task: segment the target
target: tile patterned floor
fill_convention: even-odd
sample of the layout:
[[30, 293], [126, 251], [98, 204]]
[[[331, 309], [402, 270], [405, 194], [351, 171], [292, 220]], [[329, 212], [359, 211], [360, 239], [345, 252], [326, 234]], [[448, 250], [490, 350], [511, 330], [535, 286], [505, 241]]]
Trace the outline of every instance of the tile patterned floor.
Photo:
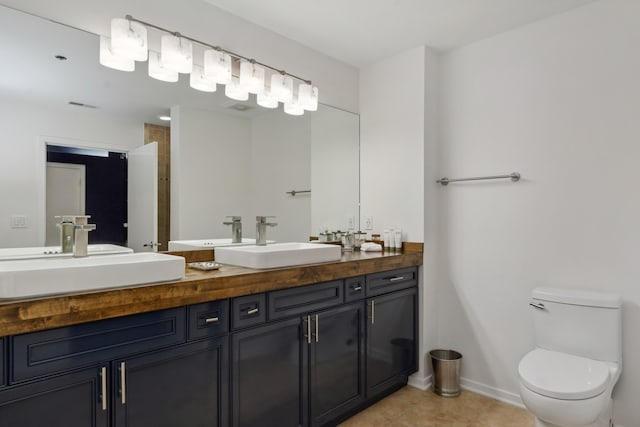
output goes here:
[[473, 393], [463, 390], [460, 396], [456, 398], [444, 398], [437, 395], [430, 390], [423, 391], [407, 386], [384, 399], [344, 422], [338, 427], [534, 427], [534, 417], [525, 410]]

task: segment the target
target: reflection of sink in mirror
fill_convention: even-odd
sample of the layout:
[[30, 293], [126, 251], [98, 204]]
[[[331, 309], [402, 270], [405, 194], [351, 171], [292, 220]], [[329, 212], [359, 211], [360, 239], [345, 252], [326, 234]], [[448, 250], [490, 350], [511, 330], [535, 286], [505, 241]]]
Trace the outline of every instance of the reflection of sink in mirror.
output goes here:
[[10, 299], [84, 291], [149, 283], [179, 280], [184, 277], [185, 261], [184, 257], [149, 252], [145, 253], [134, 253], [95, 257], [43, 259], [0, 261], [0, 299]]
[[[255, 245], [255, 239], [251, 238], [242, 238], [242, 243], [232, 243], [232, 238], [219, 238], [217, 239], [189, 240], [179, 240], [169, 241], [168, 248], [169, 251], [184, 251], [208, 249], [225, 246], [238, 246]], [[274, 241], [267, 241], [267, 243], [274, 243]]]
[[216, 261], [223, 264], [228, 264], [257, 269], [264, 269], [327, 262], [341, 260], [341, 247], [337, 245], [313, 243], [276, 243], [264, 246], [252, 246], [224, 247], [216, 249], [215, 256]]
[[[10, 248], [0, 248], [0, 261], [7, 260], [35, 259], [40, 258], [59, 258], [72, 257], [74, 253], [62, 253], [60, 246], [50, 246], [48, 247], [32, 247]], [[107, 255], [133, 253], [132, 249], [121, 246], [109, 244], [96, 244], [92, 245], [88, 245], [88, 256], [101, 255]]]

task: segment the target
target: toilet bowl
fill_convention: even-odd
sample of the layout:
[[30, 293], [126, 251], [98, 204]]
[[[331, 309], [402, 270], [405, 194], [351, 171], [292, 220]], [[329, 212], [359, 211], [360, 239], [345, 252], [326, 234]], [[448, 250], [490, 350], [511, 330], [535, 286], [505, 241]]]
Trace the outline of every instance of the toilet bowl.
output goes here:
[[611, 393], [619, 372], [616, 363], [598, 361], [568, 354], [538, 348], [528, 353], [521, 361], [518, 369], [520, 380], [520, 394], [525, 406], [537, 417], [537, 426], [543, 427], [568, 426], [608, 427], [611, 416]]
[[536, 427], [610, 427], [612, 416], [612, 391], [619, 378], [622, 367], [622, 344], [621, 323], [622, 299], [614, 294], [584, 290], [551, 288], [535, 288], [532, 293], [532, 300], [529, 304], [534, 312], [535, 348], [524, 356], [518, 366], [520, 396], [525, 406], [536, 416]]

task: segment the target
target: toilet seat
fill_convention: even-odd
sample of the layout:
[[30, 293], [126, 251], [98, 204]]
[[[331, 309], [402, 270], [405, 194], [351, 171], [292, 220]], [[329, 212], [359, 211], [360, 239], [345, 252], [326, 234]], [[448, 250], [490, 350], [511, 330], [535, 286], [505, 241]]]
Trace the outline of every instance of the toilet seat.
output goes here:
[[610, 380], [610, 370], [608, 365], [603, 362], [563, 353], [538, 348], [528, 353], [520, 362], [518, 369], [521, 382], [526, 388], [541, 395], [557, 399], [572, 400], [588, 399], [603, 393], [606, 389]]

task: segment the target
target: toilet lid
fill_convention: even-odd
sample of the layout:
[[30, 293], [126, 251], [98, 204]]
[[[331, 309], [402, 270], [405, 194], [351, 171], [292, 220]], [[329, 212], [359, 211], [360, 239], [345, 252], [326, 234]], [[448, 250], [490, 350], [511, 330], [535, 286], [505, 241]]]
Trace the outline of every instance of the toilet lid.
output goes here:
[[522, 384], [536, 393], [553, 398], [572, 400], [584, 399], [596, 396], [603, 392], [607, 387], [610, 377], [608, 365], [604, 362], [594, 360], [568, 354], [541, 349], [535, 349], [527, 354], [520, 362], [518, 369]]

